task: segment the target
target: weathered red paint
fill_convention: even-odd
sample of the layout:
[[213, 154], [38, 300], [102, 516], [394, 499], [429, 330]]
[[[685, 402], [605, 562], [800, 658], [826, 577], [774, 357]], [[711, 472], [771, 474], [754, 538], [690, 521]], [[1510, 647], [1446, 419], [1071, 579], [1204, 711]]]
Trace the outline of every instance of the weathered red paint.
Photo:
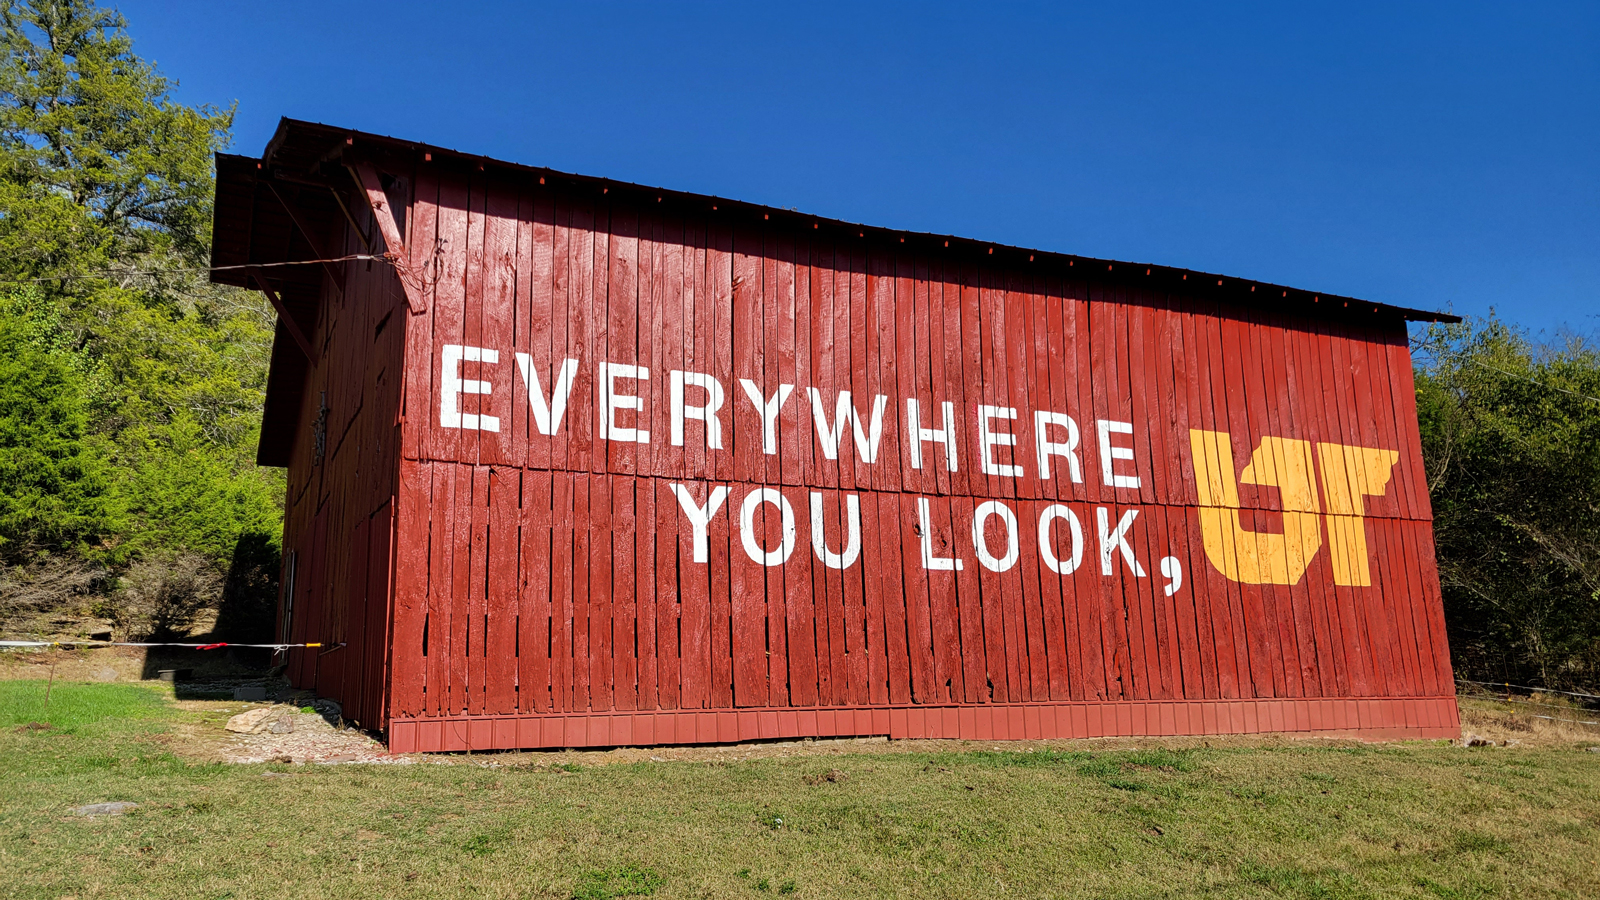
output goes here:
[[[342, 262], [342, 277], [283, 284], [315, 308], [317, 362], [304, 362], [293, 441], [264, 432], [262, 457], [290, 468], [285, 548], [296, 555], [292, 639], [347, 643], [341, 651], [290, 653], [291, 678], [346, 702], [347, 716], [385, 731], [394, 751], [698, 742], [863, 734], [994, 739], [1280, 731], [1422, 736], [1458, 733], [1401, 310], [1212, 276], [877, 231], [761, 208], [490, 163], [374, 137], [287, 122], [258, 172], [294, 167], [301, 184], [348, 164], [361, 182], [329, 177], [366, 239], [331, 214], [319, 219], [348, 253], [371, 241], [407, 254], [398, 267]], [[236, 199], [219, 203], [218, 260], [311, 257], [223, 235], [229, 220], [269, 233], [274, 223]]]

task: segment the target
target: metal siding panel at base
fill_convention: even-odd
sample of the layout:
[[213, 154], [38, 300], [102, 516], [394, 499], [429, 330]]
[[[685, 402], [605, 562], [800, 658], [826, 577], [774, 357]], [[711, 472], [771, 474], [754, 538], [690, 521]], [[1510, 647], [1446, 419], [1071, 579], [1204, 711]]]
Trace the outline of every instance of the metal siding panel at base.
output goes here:
[[887, 707], [746, 710], [719, 712], [675, 711], [601, 713], [573, 715], [459, 717], [392, 721], [388, 737], [392, 753], [474, 750], [734, 743], [803, 737], [888, 737], [894, 739], [1030, 740], [1091, 738], [1105, 736], [1170, 736], [1191, 734], [1288, 732], [1374, 741], [1408, 739], [1457, 738], [1460, 734], [1454, 696], [1422, 698], [1369, 698], [1347, 701], [1262, 700], [1249, 703], [1214, 701], [1159, 703], [1086, 702], [1082, 703], [995, 704], [977, 707]]

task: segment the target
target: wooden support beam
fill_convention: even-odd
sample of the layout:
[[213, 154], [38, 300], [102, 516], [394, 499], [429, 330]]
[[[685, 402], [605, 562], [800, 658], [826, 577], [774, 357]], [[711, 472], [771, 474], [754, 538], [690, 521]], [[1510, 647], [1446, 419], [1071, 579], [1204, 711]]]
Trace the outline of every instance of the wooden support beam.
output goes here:
[[401, 280], [410, 310], [413, 314], [423, 314], [427, 309], [421, 283], [410, 263], [410, 259], [394, 218], [377, 172], [369, 162], [359, 161], [347, 166], [358, 187], [366, 197], [387, 248], [386, 254]]
[[[315, 255], [325, 260], [331, 256], [318, 242], [309, 227], [304, 216], [297, 206], [290, 203], [270, 181], [266, 181], [268, 188], [288, 214], [291, 220], [303, 236]], [[332, 280], [335, 288], [342, 296], [343, 292], [339, 275], [332, 263], [324, 261], [321, 265]]]
[[364, 231], [351, 214], [339, 191], [330, 187], [329, 190], [339, 208], [345, 217], [353, 232], [361, 242], [366, 253], [371, 254], [373, 250], [372, 246]]
[[280, 295], [270, 287], [259, 268], [251, 268], [250, 274], [260, 290], [271, 302], [291, 336], [311, 363], [316, 364], [317, 355], [311, 343], [288, 310]]

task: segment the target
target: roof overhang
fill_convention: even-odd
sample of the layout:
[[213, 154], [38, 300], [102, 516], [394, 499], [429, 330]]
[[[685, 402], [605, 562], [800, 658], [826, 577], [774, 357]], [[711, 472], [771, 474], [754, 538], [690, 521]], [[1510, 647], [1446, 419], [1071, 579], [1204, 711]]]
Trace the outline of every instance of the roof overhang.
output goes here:
[[410, 174], [418, 164], [537, 180], [553, 189], [607, 196], [614, 203], [634, 202], [670, 213], [712, 213], [733, 226], [748, 224], [832, 237], [843, 235], [901, 250], [934, 252], [992, 266], [1025, 266], [1043, 274], [1055, 270], [1073, 279], [1200, 296], [1249, 309], [1345, 321], [1363, 325], [1461, 321], [1456, 316], [1187, 269], [1030, 249], [958, 237], [872, 227], [766, 206], [511, 163], [431, 145], [285, 118], [259, 159], [218, 153], [212, 256], [213, 282], [258, 289], [264, 284], [277, 294], [281, 314], [273, 349], [258, 457], [261, 465], [286, 466], [310, 362], [293, 333], [313, 334], [326, 277], [338, 288], [341, 277], [337, 266], [307, 262], [337, 256], [328, 249], [349, 216], [349, 204], [361, 203], [347, 167], [361, 161], [398, 174]]

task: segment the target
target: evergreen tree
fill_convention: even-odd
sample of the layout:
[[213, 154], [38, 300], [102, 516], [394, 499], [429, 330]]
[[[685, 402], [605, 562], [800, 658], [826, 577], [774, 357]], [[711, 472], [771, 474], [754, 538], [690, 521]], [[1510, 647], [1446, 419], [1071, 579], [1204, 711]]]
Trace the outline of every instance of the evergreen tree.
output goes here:
[[0, 559], [24, 560], [42, 553], [83, 550], [86, 544], [118, 528], [119, 523], [101, 450], [87, 430], [85, 377], [78, 360], [55, 343], [49, 326], [26, 314], [29, 296], [7, 298], [0, 320]]

